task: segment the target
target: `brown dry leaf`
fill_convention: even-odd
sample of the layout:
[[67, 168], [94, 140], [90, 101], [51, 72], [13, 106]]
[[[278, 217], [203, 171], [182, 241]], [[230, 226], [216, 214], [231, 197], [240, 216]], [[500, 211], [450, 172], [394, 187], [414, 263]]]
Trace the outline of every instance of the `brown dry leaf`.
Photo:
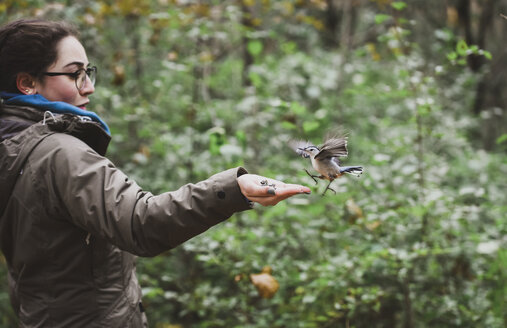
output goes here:
[[150, 156], [150, 148], [146, 145], [141, 145], [139, 149], [139, 152], [143, 154], [145, 157], [149, 158]]
[[172, 51], [167, 54], [167, 59], [170, 61], [176, 61], [178, 58], [178, 53], [173, 51]]
[[178, 324], [173, 324], [161, 323], [157, 323], [155, 327], [156, 328], [183, 328], [183, 326]]
[[378, 220], [370, 222], [369, 222], [365, 224], [365, 226], [368, 230], [372, 231], [376, 229], [376, 228], [380, 226], [381, 222]]
[[125, 69], [123, 65], [115, 65], [113, 69], [114, 77], [112, 83], [117, 86], [123, 85], [124, 84], [126, 75], [125, 74]]
[[353, 199], [348, 199], [345, 204], [345, 210], [346, 217], [350, 223], [353, 223], [358, 219], [363, 217], [363, 213], [362, 210]]
[[258, 291], [260, 296], [267, 299], [271, 298], [275, 295], [279, 288], [279, 284], [275, 278], [271, 274], [271, 269], [269, 266], [265, 266], [260, 274], [250, 274], [250, 279], [255, 287], [256, 287]]
[[458, 12], [456, 8], [452, 6], [448, 6], [446, 12], [447, 10], [447, 24], [451, 27], [456, 27], [459, 21], [459, 16]]

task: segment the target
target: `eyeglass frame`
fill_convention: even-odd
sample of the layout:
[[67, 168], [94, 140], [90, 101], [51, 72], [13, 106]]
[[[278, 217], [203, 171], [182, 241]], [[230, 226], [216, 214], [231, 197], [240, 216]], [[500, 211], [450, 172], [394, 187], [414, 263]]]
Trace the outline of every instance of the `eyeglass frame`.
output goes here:
[[[86, 68], [81, 68], [74, 72], [44, 72], [41, 74], [48, 76], [62, 76], [60, 75], [70, 76], [74, 78], [75, 84], [78, 91], [81, 91], [84, 87], [86, 83], [86, 77], [80, 89], [78, 86], [78, 79], [81, 71], [84, 71], [86, 75], [90, 78], [92, 85], [95, 85], [95, 83], [97, 72], [97, 68], [96, 66], [92, 66], [85, 69]], [[95, 73], [95, 78], [92, 80], [90, 75], [92, 71], [93, 72]]]

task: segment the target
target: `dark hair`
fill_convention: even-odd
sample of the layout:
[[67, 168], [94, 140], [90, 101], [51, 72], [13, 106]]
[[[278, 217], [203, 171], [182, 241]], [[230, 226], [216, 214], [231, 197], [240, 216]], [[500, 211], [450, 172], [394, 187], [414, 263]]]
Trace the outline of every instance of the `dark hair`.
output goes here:
[[39, 19], [19, 19], [0, 27], [0, 91], [11, 92], [18, 92], [16, 84], [16, 78], [19, 73], [24, 72], [29, 74], [35, 78], [41, 78], [44, 71], [57, 60], [57, 45], [59, 41], [68, 36], [78, 36], [77, 30], [68, 23], [43, 20]]

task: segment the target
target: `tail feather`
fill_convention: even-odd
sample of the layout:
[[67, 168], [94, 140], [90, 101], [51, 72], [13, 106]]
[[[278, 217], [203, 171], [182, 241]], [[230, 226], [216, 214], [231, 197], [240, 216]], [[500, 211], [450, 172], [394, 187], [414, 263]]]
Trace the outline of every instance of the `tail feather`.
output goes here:
[[358, 177], [363, 173], [363, 169], [362, 166], [347, 166], [345, 167], [340, 167], [340, 173], [345, 173], [354, 175]]

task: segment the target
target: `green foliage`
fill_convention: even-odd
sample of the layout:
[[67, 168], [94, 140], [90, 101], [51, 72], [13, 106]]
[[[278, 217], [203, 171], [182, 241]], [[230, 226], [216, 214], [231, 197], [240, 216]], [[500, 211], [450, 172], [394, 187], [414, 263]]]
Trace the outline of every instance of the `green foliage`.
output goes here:
[[257, 56], [261, 54], [263, 47], [262, 42], [261, 42], [258, 40], [253, 40], [248, 43], [247, 48], [250, 54], [254, 55], [252, 56]]
[[405, 2], [401, 1], [394, 1], [396, 2], [392, 2], [391, 5], [393, 8], [399, 11], [400, 11], [406, 8], [407, 6], [407, 4]]
[[484, 56], [486, 59], [491, 60], [492, 56], [490, 52], [480, 49], [475, 45], [469, 46], [463, 39], [457, 42], [455, 51], [453, 51], [447, 54], [447, 58], [454, 64], [458, 64], [463, 66], [466, 65], [466, 58], [471, 55], [477, 55]]
[[[108, 156], [142, 186], [156, 193], [175, 189], [185, 183], [196, 182], [226, 168], [243, 165], [248, 171], [312, 187], [312, 195], [294, 197], [271, 208], [260, 208], [241, 213], [175, 249], [154, 258], [139, 259], [138, 270], [151, 327], [336, 327], [504, 327], [507, 289], [505, 239], [507, 228], [505, 197], [507, 166], [504, 152], [488, 152], [476, 147], [473, 138], [481, 125], [463, 109], [471, 106], [478, 77], [458, 66], [471, 54], [492, 58], [489, 52], [456, 40], [450, 31], [435, 31], [445, 41], [438, 44], [436, 56], [426, 57], [424, 47], [412, 37], [417, 24], [404, 16], [411, 3], [399, 1], [391, 2], [387, 13], [376, 8], [363, 14], [380, 33], [375, 43], [360, 44], [348, 55], [341, 49], [324, 49], [316, 38], [317, 34], [293, 21], [277, 25], [286, 10], [308, 15], [314, 8], [298, 8], [299, 1], [281, 1], [268, 8], [269, 2], [235, 1], [171, 1], [171, 7], [148, 1], [145, 14], [123, 15], [118, 1], [105, 7], [103, 1], [92, 1], [88, 7], [69, 7], [59, 14], [76, 20], [91, 11], [104, 26], [82, 22], [84, 28], [97, 34], [83, 34], [91, 59], [100, 60], [101, 78], [93, 97], [94, 109], [109, 122], [114, 136]], [[287, 141], [296, 137], [320, 143], [325, 133], [343, 127], [349, 135], [349, 156], [345, 164], [365, 166], [362, 178], [343, 177], [332, 184], [337, 193], [321, 196], [325, 184], [315, 185], [302, 169], [311, 165], [288, 148]], [[272, 299], [261, 299], [248, 277], [268, 265], [281, 287]], [[242, 26], [242, 5], [265, 21], [261, 32]], [[4, 288], [0, 290], [1, 324], [11, 326], [13, 318]], [[247, 51], [255, 60], [248, 68], [243, 56]], [[505, 149], [506, 135], [497, 138], [499, 150]], [[319, 26], [317, 15], [304, 23]], [[116, 69], [120, 66], [125, 69], [123, 81]]]

